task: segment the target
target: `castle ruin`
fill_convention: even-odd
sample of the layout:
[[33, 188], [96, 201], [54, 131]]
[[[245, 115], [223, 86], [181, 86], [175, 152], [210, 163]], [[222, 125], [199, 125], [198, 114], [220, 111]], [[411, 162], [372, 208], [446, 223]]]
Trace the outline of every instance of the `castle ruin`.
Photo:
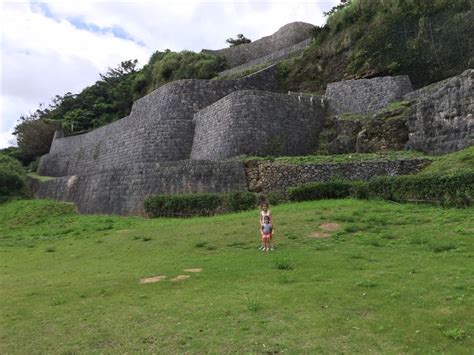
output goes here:
[[[410, 137], [407, 146], [434, 153], [453, 151], [471, 145], [474, 128], [473, 109], [473, 71], [469, 70], [459, 76], [414, 92], [407, 76], [352, 80], [329, 84], [326, 93], [321, 96], [281, 92], [275, 68], [271, 66], [238, 80], [179, 80], [162, 86], [134, 103], [130, 115], [86, 134], [67, 137], [55, 136], [48, 154], [42, 157], [37, 173], [55, 178], [35, 186], [35, 196], [74, 202], [81, 213], [143, 214], [143, 201], [151, 195], [160, 194], [237, 191], [248, 190], [251, 184], [248, 170], [241, 161], [233, 158], [243, 155], [257, 156], [278, 155], [304, 155], [314, 153], [319, 144], [319, 137], [327, 117], [345, 112], [358, 113], [376, 112], [394, 101], [412, 100], [414, 109], [409, 122]], [[309, 38], [309, 24], [296, 23], [285, 26], [273, 35], [245, 45], [214, 51], [216, 55], [224, 55], [234, 67], [295, 45]], [[383, 175], [394, 166], [374, 169], [374, 175]], [[419, 169], [418, 162], [413, 168]], [[357, 168], [349, 167], [349, 172]]]

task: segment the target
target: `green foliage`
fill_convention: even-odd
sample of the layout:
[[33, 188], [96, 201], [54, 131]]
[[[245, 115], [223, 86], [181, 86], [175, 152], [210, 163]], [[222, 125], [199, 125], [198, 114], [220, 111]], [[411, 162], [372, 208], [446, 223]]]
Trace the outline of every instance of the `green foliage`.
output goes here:
[[4, 154], [0, 154], [0, 196], [10, 196], [14, 195], [19, 194], [24, 185], [26, 174], [23, 168], [21, 163], [16, 159]]
[[229, 193], [202, 193], [190, 194], [168, 195], [161, 195], [153, 196], [145, 200], [144, 205], [145, 212], [151, 217], [169, 216], [174, 217], [203, 216], [212, 215], [217, 213], [247, 210], [255, 207], [257, 203], [257, 196], [249, 192], [233, 192]]
[[37, 158], [48, 153], [55, 131], [61, 127], [60, 123], [58, 121], [54, 121], [43, 118], [37, 118], [35, 114], [29, 117], [22, 117], [20, 123], [16, 126], [13, 134], [16, 135], [19, 152], [19, 159], [26, 165]]
[[328, 182], [322, 182], [305, 184], [299, 187], [289, 189], [289, 196], [290, 200], [294, 201], [317, 200], [321, 199], [340, 198], [348, 197], [350, 195], [351, 187], [351, 183], [346, 181], [333, 180]]
[[16, 135], [22, 161], [25, 165], [44, 154], [48, 153], [54, 133], [58, 129], [62, 127], [67, 134], [75, 134], [93, 129], [121, 118], [128, 115], [133, 104], [132, 89], [133, 78], [138, 74], [135, 68], [137, 60], [123, 61], [116, 69], [110, 69], [104, 74], [100, 75], [101, 79], [91, 86], [86, 88], [79, 94], [66, 93], [63, 97], [57, 94], [47, 108], [42, 105], [31, 115], [20, 118], [20, 122], [15, 128], [14, 134]]
[[288, 194], [286, 191], [282, 190], [277, 190], [279, 191], [273, 191], [268, 193], [267, 195], [268, 203], [271, 205], [277, 205], [288, 201]]
[[390, 75], [408, 75], [415, 87], [420, 87], [457, 74], [471, 67], [474, 56], [474, 38], [469, 35], [472, 31], [472, 20], [474, 16], [473, 3], [469, 0], [452, 1], [448, 0], [427, 1], [409, 0], [354, 0], [333, 8], [325, 26], [313, 30], [314, 43], [305, 51], [301, 57], [292, 63], [286, 81], [288, 87], [293, 90], [308, 90], [315, 91], [324, 89], [327, 83], [351, 77], [357, 78]]
[[241, 191], [236, 191], [238, 192], [233, 192], [224, 194], [222, 199], [223, 203], [224, 210], [229, 211], [239, 211], [248, 210], [254, 208], [257, 204], [257, 195], [253, 193]]
[[369, 153], [354, 153], [331, 155], [315, 155], [297, 156], [265, 157], [241, 156], [240, 159], [247, 162], [251, 161], [274, 162], [294, 164], [299, 164], [312, 163], [316, 164], [321, 163], [343, 163], [367, 161], [384, 160], [411, 159], [415, 158], [434, 159], [433, 157], [417, 151], [383, 151], [385, 152]]
[[292, 261], [290, 260], [288, 256], [278, 256], [274, 261], [274, 267], [279, 270], [293, 270], [294, 268]]
[[225, 61], [222, 57], [218, 57], [203, 53], [195, 53], [190, 51], [174, 52], [168, 50], [164, 52], [157, 52], [151, 57], [150, 61], [140, 72], [134, 80], [133, 85], [133, 97], [136, 99], [149, 93], [159, 87], [169, 82], [181, 79], [210, 79], [216, 76], [218, 72], [225, 69]]
[[461, 173], [456, 175], [411, 175], [388, 177], [375, 177], [367, 181], [335, 181], [305, 184], [301, 186], [289, 189], [289, 196], [291, 201], [301, 201], [334, 198], [352, 197], [361, 198], [381, 198], [394, 201], [405, 202], [409, 201], [438, 203], [445, 206], [464, 207], [471, 205], [474, 198], [474, 173]]
[[237, 35], [235, 39], [231, 38], [226, 39], [226, 41], [229, 45], [229, 47], [233, 47], [236, 46], [243, 44], [251, 43], [251, 40], [247, 38], [242, 34], [237, 34]]
[[434, 202], [449, 206], [464, 207], [470, 205], [474, 198], [474, 173], [462, 173], [457, 175], [423, 175], [387, 177], [377, 177], [370, 180], [368, 187], [371, 196], [397, 201], [411, 201]]
[[454, 175], [463, 172], [470, 173], [474, 173], [474, 145], [465, 149], [452, 153], [436, 157], [430, 165], [423, 170], [420, 174], [439, 174]]
[[144, 203], [145, 212], [151, 217], [166, 216], [183, 217], [197, 215], [212, 215], [222, 201], [218, 194], [203, 194], [175, 195], [159, 195], [148, 198]]

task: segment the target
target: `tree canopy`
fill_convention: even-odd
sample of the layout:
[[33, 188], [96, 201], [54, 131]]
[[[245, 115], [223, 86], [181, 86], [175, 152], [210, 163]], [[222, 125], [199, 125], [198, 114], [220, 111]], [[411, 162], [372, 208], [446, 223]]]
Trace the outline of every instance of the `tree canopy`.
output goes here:
[[237, 46], [242, 44], [251, 43], [251, 40], [247, 38], [242, 34], [237, 34], [237, 36], [235, 39], [231, 38], [226, 39], [226, 41], [229, 45], [231, 47]]

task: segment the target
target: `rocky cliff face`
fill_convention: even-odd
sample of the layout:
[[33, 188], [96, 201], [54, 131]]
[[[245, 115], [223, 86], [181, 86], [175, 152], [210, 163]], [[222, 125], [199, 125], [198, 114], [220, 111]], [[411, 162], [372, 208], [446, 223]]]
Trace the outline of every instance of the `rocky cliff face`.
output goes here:
[[408, 134], [407, 119], [410, 108], [408, 104], [397, 104], [379, 111], [374, 114], [363, 115], [357, 114], [343, 114], [328, 117], [325, 123], [325, 127], [321, 135], [321, 143], [319, 149], [320, 153], [329, 154], [360, 153], [365, 153], [380, 152], [394, 150], [403, 150], [408, 140]]
[[459, 75], [431, 85], [405, 95], [404, 99], [413, 102], [413, 109], [408, 118], [409, 135], [408, 148], [434, 154], [444, 154], [456, 151], [474, 145], [474, 69], [469, 69]]

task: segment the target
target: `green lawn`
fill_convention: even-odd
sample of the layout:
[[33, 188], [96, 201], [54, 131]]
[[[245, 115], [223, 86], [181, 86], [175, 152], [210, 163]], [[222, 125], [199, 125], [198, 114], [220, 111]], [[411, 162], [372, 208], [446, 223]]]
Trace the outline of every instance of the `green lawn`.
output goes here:
[[[278, 352], [301, 353], [438, 353], [469, 354], [474, 347], [474, 228], [473, 209], [446, 209], [432, 206], [347, 199], [288, 204], [272, 207], [275, 222], [277, 250], [267, 253], [258, 251], [258, 211], [202, 218], [149, 220], [129, 217], [75, 215], [72, 205], [38, 200], [18, 200], [0, 205], [1, 281], [1, 325], [0, 352], [4, 354], [57, 353], [133, 353], [148, 352], [171, 353], [274, 353]], [[341, 228], [322, 240], [310, 236], [322, 234], [321, 223], [339, 223]], [[140, 278], [163, 275], [168, 278], [156, 283], [140, 284]], [[176, 276], [186, 274], [191, 276], [183, 281], [170, 281]], [[188, 268], [203, 268], [201, 273], [183, 272]]]

